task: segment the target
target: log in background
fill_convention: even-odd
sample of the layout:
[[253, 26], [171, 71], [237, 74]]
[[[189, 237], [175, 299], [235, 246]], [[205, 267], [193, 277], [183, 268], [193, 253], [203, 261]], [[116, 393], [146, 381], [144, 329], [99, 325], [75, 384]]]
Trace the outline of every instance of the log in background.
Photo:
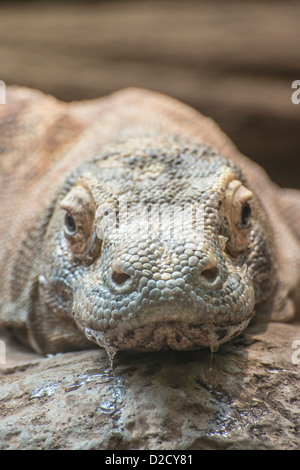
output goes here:
[[140, 86], [166, 93], [186, 102], [217, 121], [243, 153], [262, 164], [274, 180], [281, 185], [299, 188], [300, 105], [291, 104], [292, 82], [300, 78], [300, 3], [289, 1], [196, 1], [126, 1], [103, 2], [0, 2], [0, 79], [7, 83], [34, 87], [67, 101], [98, 97], [128, 86]]

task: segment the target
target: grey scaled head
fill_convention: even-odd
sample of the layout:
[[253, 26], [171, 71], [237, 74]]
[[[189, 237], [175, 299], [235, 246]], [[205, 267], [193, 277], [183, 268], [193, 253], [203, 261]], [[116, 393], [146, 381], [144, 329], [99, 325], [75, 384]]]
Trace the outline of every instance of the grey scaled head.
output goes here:
[[[258, 199], [237, 167], [209, 147], [163, 138], [155, 142], [145, 139], [120, 143], [113, 152], [96, 158], [83, 166], [70, 179], [57, 205], [48, 228], [47, 243], [48, 251], [59, 263], [48, 260], [45, 276], [54, 289], [56, 283], [65, 286], [58, 291], [68, 297], [68, 309], [78, 326], [89, 339], [106, 348], [109, 353], [119, 350], [132, 349], [145, 351], [169, 348], [186, 350], [209, 346], [213, 349], [243, 331], [253, 316], [255, 303], [262, 301], [272, 290], [274, 265], [272, 251], [266, 229], [266, 217]], [[56, 308], [63, 304], [63, 299], [57, 295]]]

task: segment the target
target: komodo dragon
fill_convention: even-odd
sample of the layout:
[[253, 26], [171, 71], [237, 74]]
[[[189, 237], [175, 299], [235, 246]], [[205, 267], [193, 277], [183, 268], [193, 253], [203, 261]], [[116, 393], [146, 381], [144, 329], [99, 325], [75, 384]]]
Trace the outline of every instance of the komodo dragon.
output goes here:
[[0, 105], [0, 174], [1, 232], [0, 328], [8, 328], [39, 353], [51, 353], [87, 347], [95, 343], [105, 348], [111, 358], [119, 350], [155, 351], [168, 348], [186, 350], [208, 347], [213, 351], [245, 329], [254, 315], [260, 320], [291, 321], [295, 316], [299, 305], [300, 269], [300, 191], [277, 187], [259, 166], [240, 153], [214, 122], [174, 99], [146, 90], [129, 88], [100, 99], [67, 104], [34, 90], [12, 87], [7, 91], [7, 105]]

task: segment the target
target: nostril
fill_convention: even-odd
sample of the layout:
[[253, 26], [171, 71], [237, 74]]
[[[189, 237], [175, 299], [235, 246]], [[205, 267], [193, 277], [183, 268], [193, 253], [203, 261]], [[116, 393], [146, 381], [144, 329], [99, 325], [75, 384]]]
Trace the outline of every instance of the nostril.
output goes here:
[[201, 275], [206, 278], [207, 281], [212, 283], [213, 282], [214, 282], [218, 274], [218, 271], [216, 267], [211, 267], [213, 268], [207, 268], [202, 271]]
[[119, 285], [121, 285], [125, 283], [130, 277], [129, 275], [123, 272], [119, 272], [113, 271], [112, 278], [115, 283]]

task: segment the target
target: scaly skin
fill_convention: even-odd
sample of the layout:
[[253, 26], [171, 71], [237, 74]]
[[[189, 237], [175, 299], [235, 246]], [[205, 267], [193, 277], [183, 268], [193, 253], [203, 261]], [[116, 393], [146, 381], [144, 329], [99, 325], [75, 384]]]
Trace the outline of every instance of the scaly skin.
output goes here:
[[[111, 359], [118, 350], [154, 351], [169, 348], [187, 350], [209, 346], [212, 350], [244, 331], [256, 312], [261, 319], [290, 320], [294, 315], [299, 285], [299, 226], [291, 227], [275, 204], [281, 190], [273, 185], [261, 169], [241, 155], [229, 144], [218, 129], [188, 108], [167, 98], [141, 90], [127, 90], [94, 103], [64, 105], [63, 111], [77, 122], [70, 127], [79, 129], [71, 149], [63, 147], [52, 166], [47, 158], [47, 170], [39, 169], [40, 178], [22, 207], [32, 208], [31, 215], [20, 213], [14, 232], [16, 240], [2, 278], [11, 286], [3, 297], [0, 324], [13, 330], [38, 352], [53, 352], [90, 346], [92, 341], [105, 348]], [[299, 192], [284, 192], [285, 212], [292, 206], [298, 211], [300, 204]], [[283, 232], [290, 244], [286, 254], [278, 245]], [[110, 123], [108, 135], [104, 136], [96, 132], [105, 122], [105, 116]], [[268, 211], [270, 200], [272, 212], [277, 211], [280, 230], [274, 227], [274, 214]], [[99, 110], [100, 121], [96, 127], [91, 124]], [[265, 184], [265, 195], [258, 193]], [[195, 127], [191, 117], [199, 118]], [[137, 118], [142, 108], [145, 117]], [[145, 98], [144, 106], [136, 102]], [[286, 269], [286, 261], [294, 263]], [[183, 122], [183, 132], [177, 125]], [[162, 101], [164, 109], [156, 105]], [[89, 150], [83, 155], [84, 145]], [[128, 110], [131, 97], [132, 108]], [[203, 128], [207, 135], [201, 136]]]

